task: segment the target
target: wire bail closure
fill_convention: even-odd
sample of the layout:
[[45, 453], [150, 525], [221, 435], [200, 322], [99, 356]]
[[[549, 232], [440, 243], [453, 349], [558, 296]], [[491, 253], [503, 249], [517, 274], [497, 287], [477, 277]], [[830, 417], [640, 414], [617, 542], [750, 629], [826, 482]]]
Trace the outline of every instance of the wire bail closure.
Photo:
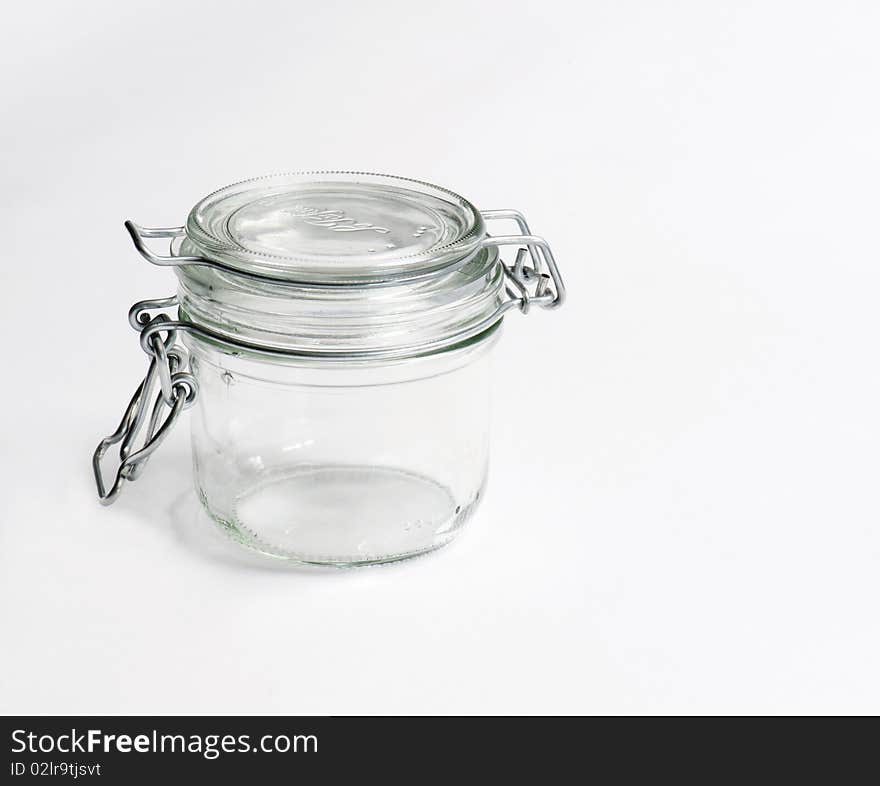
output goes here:
[[[92, 464], [100, 503], [110, 505], [118, 496], [125, 480], [135, 481], [150, 457], [166, 437], [183, 410], [193, 405], [198, 393], [197, 381], [189, 369], [189, 358], [184, 348], [175, 342], [181, 332], [218, 344], [231, 352], [245, 352], [270, 357], [306, 357], [328, 359], [389, 359], [438, 350], [481, 333], [496, 324], [507, 311], [515, 308], [526, 314], [533, 305], [546, 309], [558, 308], [565, 299], [565, 287], [549, 245], [543, 238], [532, 235], [524, 216], [516, 210], [480, 211], [484, 221], [511, 220], [517, 224], [521, 234], [484, 236], [479, 248], [509, 246], [519, 246], [513, 266], [500, 261], [504, 275], [504, 293], [506, 297], [492, 314], [458, 334], [401, 350], [368, 350], [344, 352], [291, 351], [248, 343], [192, 322], [171, 319], [164, 312], [151, 317], [148, 311], [174, 308], [178, 303], [177, 296], [134, 303], [129, 312], [129, 323], [140, 335], [140, 344], [150, 359], [147, 373], [136, 389], [116, 430], [99, 443], [93, 455]], [[184, 227], [145, 228], [127, 220], [124, 225], [140, 255], [152, 264], [167, 267], [194, 265], [209, 267], [233, 275], [275, 284], [302, 285], [286, 279], [240, 270], [207, 258], [156, 254], [147, 247], [145, 240], [178, 238], [186, 235]], [[109, 448], [119, 443], [119, 465], [109, 490], [105, 485], [101, 462]], [[159, 388], [150, 410], [150, 401], [158, 379]], [[134, 448], [142, 434], [141, 447]], [[382, 286], [382, 282], [360, 286]]]

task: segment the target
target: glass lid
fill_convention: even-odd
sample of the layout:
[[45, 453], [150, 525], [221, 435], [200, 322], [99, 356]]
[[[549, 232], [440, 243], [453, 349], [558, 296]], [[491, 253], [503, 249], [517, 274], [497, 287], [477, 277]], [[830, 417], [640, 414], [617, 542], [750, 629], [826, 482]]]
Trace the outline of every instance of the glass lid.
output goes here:
[[353, 283], [415, 277], [464, 264], [478, 251], [486, 230], [480, 212], [463, 197], [437, 186], [405, 178], [358, 172], [315, 171], [275, 175], [243, 181], [224, 188], [204, 198], [190, 212], [186, 226], [186, 236], [198, 254], [238, 270], [300, 282]]

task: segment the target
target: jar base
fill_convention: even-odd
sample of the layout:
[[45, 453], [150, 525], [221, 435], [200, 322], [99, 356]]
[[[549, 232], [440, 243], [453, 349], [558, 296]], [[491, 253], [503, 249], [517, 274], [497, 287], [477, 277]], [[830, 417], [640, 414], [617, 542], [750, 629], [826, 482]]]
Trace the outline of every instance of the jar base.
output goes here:
[[199, 489], [199, 496], [211, 517], [237, 542], [264, 554], [302, 564], [341, 567], [355, 567], [385, 563], [416, 557], [446, 545], [454, 538], [482, 497], [482, 485], [467, 502], [458, 502], [448, 488], [424, 476], [389, 467], [348, 465], [299, 465], [273, 471], [237, 496], [229, 516], [212, 509], [209, 496]]

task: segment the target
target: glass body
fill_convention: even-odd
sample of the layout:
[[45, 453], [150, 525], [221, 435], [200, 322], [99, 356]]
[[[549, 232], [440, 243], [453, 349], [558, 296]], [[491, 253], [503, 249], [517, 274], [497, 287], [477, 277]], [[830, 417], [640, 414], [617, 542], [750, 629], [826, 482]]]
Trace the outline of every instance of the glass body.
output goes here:
[[[355, 565], [397, 560], [426, 552], [450, 542], [479, 501], [486, 476], [488, 453], [489, 357], [501, 324], [476, 329], [497, 311], [504, 297], [503, 273], [495, 248], [476, 249], [461, 263], [422, 278], [317, 286], [266, 281], [196, 265], [177, 268], [180, 318], [237, 342], [239, 349], [206, 336], [184, 335], [199, 390], [191, 416], [197, 493], [212, 517], [240, 542], [264, 553], [305, 563]], [[278, 235], [274, 220], [248, 223], [252, 230]], [[354, 244], [359, 233], [335, 232], [333, 243]], [[186, 238], [179, 247], [185, 257], [199, 252]], [[282, 354], [268, 355], [242, 348], [241, 344]], [[286, 212], [277, 222], [286, 227]]]
[[356, 361], [247, 357], [189, 336], [186, 340], [200, 391], [191, 416], [195, 480], [199, 498], [214, 520], [238, 541], [264, 553], [305, 563], [353, 565], [390, 561], [422, 554], [446, 544], [455, 536], [482, 496], [488, 466], [490, 351], [500, 332], [500, 324], [463, 345], [434, 354], [394, 361]]

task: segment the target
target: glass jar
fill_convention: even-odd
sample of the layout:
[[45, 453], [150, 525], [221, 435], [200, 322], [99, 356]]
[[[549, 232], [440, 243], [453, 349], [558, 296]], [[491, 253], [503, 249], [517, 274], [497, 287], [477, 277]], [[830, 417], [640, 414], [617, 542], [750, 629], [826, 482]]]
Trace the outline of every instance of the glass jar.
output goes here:
[[[422, 554], [450, 542], [479, 502], [485, 487], [489, 448], [489, 360], [507, 310], [560, 306], [565, 291], [550, 249], [516, 211], [480, 211], [453, 192], [419, 181], [365, 173], [308, 172], [256, 178], [216, 191], [194, 206], [184, 227], [148, 229], [125, 223], [139, 252], [153, 264], [173, 266], [179, 280], [176, 297], [136, 303], [129, 316], [151, 363], [116, 432], [100, 442], [92, 460], [100, 499], [112, 503], [126, 480], [134, 480], [181, 412], [190, 406], [195, 483], [200, 500], [212, 518], [239, 542], [266, 554], [303, 563], [346, 566], [390, 561]], [[119, 442], [120, 465], [112, 486], [105, 488], [100, 462], [108, 447]], [[490, 220], [516, 221], [520, 234], [490, 236], [485, 225]], [[171, 238], [167, 256], [149, 251], [146, 240]], [[506, 266], [498, 256], [502, 245], [518, 248], [514, 263]], [[176, 320], [164, 312], [177, 306]]]

